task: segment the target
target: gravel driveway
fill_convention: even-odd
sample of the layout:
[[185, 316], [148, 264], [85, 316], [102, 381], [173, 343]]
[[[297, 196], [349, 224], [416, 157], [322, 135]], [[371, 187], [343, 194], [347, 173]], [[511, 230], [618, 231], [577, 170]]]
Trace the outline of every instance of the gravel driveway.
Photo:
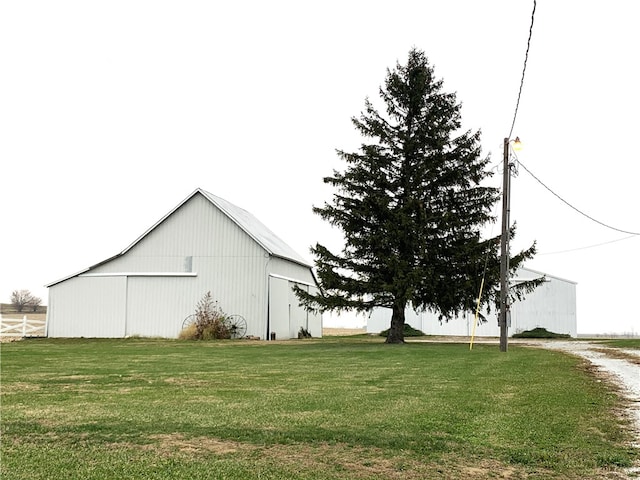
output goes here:
[[[607, 376], [620, 387], [621, 394], [629, 400], [628, 405], [629, 413], [635, 425], [635, 447], [640, 449], [640, 351], [620, 349], [608, 347], [601, 344], [584, 341], [547, 341], [540, 344], [545, 348], [559, 350], [583, 357], [592, 363], [599, 371]], [[630, 474], [634, 474], [633, 478], [640, 473], [640, 466], [628, 470]]]
[[[631, 411], [636, 424], [637, 433], [640, 434], [640, 350], [625, 350], [607, 347], [601, 344], [584, 341], [574, 341], [568, 342], [558, 341], [542, 342], [545, 348], [560, 350], [580, 356], [588, 360], [602, 372], [606, 374], [621, 388], [621, 392], [630, 402]], [[640, 447], [640, 435], [637, 442]], [[629, 358], [616, 358], [625, 356]]]

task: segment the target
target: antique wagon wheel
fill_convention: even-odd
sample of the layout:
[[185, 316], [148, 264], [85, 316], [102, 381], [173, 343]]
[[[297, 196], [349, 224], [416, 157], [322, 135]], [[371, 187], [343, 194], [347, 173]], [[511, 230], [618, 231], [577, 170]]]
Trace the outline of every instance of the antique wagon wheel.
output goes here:
[[196, 320], [196, 316], [195, 314], [191, 314], [185, 318], [182, 324], [182, 328], [183, 330], [194, 324]]
[[226, 322], [230, 332], [232, 338], [242, 338], [245, 336], [247, 328], [247, 323], [243, 316], [237, 314], [233, 314], [228, 317], [227, 318]]

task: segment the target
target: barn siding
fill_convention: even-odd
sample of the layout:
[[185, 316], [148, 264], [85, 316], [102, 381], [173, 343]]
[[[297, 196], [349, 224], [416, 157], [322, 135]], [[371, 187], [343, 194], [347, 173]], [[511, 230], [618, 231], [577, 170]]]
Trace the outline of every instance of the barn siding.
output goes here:
[[201, 195], [196, 195], [190, 201], [185, 203], [163, 222], [133, 246], [123, 255], [93, 269], [95, 273], [126, 271], [149, 272], [184, 271], [186, 257], [215, 258], [263, 258], [266, 252], [236, 224]]
[[518, 333], [538, 327], [543, 327], [556, 333], [564, 333], [577, 337], [576, 287], [575, 283], [552, 277], [547, 277], [547, 282], [541, 285], [533, 292], [529, 294], [523, 302], [517, 302], [512, 306], [511, 322], [512, 320], [511, 333]]
[[310, 268], [305, 266], [276, 257], [270, 258], [269, 267], [269, 274], [276, 275], [288, 278], [304, 283], [315, 285], [315, 281]]
[[[546, 275], [546, 281], [522, 301], [514, 303], [511, 308], [511, 325], [509, 329], [509, 335], [538, 327], [543, 327], [552, 332], [568, 334], [573, 337], [577, 337], [576, 294], [576, 283]], [[476, 324], [474, 333], [475, 312], [469, 312], [447, 322], [440, 322], [437, 316], [430, 312], [417, 312], [408, 307], [405, 313], [407, 323], [428, 335], [441, 335], [468, 336], [472, 335], [496, 337], [500, 335], [496, 311], [488, 312], [484, 309], [482, 313], [488, 322]], [[367, 322], [367, 332], [376, 333], [390, 328], [391, 309], [375, 308], [371, 313]], [[522, 280], [537, 278], [544, 274], [523, 268], [518, 270], [517, 277]]]
[[55, 286], [55, 290], [50, 290], [47, 317], [48, 324], [47, 333], [49, 337], [101, 337], [106, 338], [121, 337], [125, 335], [126, 294], [127, 282], [126, 277], [117, 276], [115, 277], [82, 277], [72, 278]]

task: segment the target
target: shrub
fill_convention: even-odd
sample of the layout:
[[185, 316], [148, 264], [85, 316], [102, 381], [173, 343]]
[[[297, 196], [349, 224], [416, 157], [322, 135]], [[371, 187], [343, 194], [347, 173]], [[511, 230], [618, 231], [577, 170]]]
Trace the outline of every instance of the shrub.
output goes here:
[[304, 327], [300, 327], [300, 329], [298, 333], [298, 339], [312, 338], [312, 336], [310, 332], [306, 329]]
[[551, 332], [542, 327], [538, 327], [531, 330], [525, 331], [518, 333], [512, 335], [512, 338], [541, 338], [545, 339], [554, 338], [570, 338], [570, 334], [562, 334]]
[[182, 339], [208, 340], [217, 339], [227, 339], [231, 338], [231, 332], [227, 320], [227, 316], [212, 298], [210, 290], [203, 297], [198, 303], [196, 307], [194, 322], [183, 329], [179, 336]]
[[[415, 329], [410, 325], [406, 323], [405, 323], [403, 327], [403, 333], [404, 337], [412, 337], [423, 336], [425, 335], [421, 330]], [[381, 332], [380, 332], [379, 336], [386, 337], [388, 336], [389, 329], [387, 329]]]

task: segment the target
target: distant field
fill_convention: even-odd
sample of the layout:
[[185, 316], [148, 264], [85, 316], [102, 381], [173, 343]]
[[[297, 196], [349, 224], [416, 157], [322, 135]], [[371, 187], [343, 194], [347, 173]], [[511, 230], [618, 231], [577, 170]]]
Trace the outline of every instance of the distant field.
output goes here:
[[622, 402], [607, 382], [597, 382], [581, 359], [553, 351], [513, 345], [506, 355], [493, 346], [479, 345], [472, 351], [464, 344], [415, 342], [405, 345], [385, 345], [379, 336], [330, 336], [320, 339], [268, 342], [234, 341], [202, 342], [144, 339], [30, 339], [1, 346], [2, 404], [0, 477], [15, 480], [193, 479], [245, 480], [250, 478], [299, 480], [476, 479], [624, 479], [623, 469], [638, 459], [638, 451], [630, 446], [629, 421], [621, 417]]
[[25, 307], [22, 312], [18, 312], [14, 305], [4, 303], [0, 303], [0, 313], [3, 317], [8, 318], [21, 318], [25, 315], [27, 315], [27, 318], [38, 320], [44, 320], [46, 317], [47, 307], [42, 305], [37, 308], [36, 312], [33, 312], [33, 308]]
[[361, 335], [367, 333], [365, 328], [353, 329], [355, 328], [323, 328], [323, 336], [342, 336]]

